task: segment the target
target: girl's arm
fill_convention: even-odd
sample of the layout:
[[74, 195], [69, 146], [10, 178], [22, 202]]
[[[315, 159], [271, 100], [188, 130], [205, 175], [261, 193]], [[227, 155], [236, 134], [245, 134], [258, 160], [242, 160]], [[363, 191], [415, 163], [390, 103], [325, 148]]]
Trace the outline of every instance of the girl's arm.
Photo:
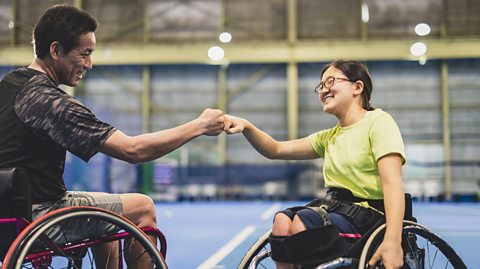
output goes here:
[[383, 157], [378, 160], [378, 168], [382, 183], [384, 195], [384, 200], [386, 219], [386, 233], [383, 241], [369, 263], [372, 266], [380, 260], [383, 262], [384, 267], [388, 269], [393, 268], [400, 268], [403, 263], [403, 252], [401, 246], [402, 225], [403, 221], [405, 206], [404, 193], [402, 179], [402, 172], [401, 168], [402, 164], [402, 160], [399, 154], [390, 154]]
[[224, 129], [227, 134], [233, 134], [242, 132], [251, 145], [261, 154], [270, 159], [298, 160], [307, 159], [314, 159], [319, 157], [314, 151], [307, 137], [305, 138], [279, 142], [266, 133], [259, 129], [247, 120], [245, 119], [228, 115], [224, 115], [225, 119]]

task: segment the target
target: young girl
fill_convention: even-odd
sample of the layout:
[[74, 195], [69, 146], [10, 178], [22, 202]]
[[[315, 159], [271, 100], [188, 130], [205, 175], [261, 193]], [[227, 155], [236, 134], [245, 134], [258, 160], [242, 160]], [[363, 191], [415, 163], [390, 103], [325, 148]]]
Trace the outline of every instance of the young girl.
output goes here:
[[[245, 119], [225, 115], [225, 131], [229, 134], [242, 132], [252, 146], [260, 153], [269, 159], [299, 160], [324, 158], [323, 172], [326, 186], [334, 196], [342, 196], [344, 192], [353, 194], [353, 199], [368, 200], [382, 200], [387, 226], [385, 238], [368, 264], [373, 265], [381, 260], [385, 268], [400, 268], [403, 263], [403, 254], [401, 246], [401, 232], [405, 206], [401, 167], [405, 162], [404, 145], [398, 126], [390, 115], [380, 109], [374, 109], [369, 103], [372, 90], [372, 82], [367, 68], [359, 62], [339, 60], [326, 65], [321, 73], [321, 81], [315, 89], [324, 111], [338, 118], [338, 124], [333, 128], [320, 131], [300, 139], [288, 141], [277, 141]], [[304, 208], [300, 210], [285, 210], [276, 214], [272, 228], [272, 237], [284, 238], [297, 233], [325, 225], [322, 217], [310, 208]], [[342, 214], [329, 212], [328, 217], [341, 233], [357, 234], [366, 227], [357, 227], [357, 223]], [[287, 265], [276, 263], [280, 267]]]

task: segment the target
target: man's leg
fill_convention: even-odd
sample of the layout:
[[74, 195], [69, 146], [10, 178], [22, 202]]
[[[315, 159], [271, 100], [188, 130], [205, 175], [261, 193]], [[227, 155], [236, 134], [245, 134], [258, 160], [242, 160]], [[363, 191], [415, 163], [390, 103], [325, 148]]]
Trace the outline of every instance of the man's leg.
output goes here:
[[[121, 197], [122, 209], [121, 215], [129, 220], [139, 227], [156, 227], [156, 211], [154, 203], [151, 198], [143, 194], [131, 193], [117, 195]], [[149, 255], [145, 253], [144, 248], [138, 243], [131, 240], [124, 245], [125, 260], [129, 268], [152, 268]], [[108, 243], [95, 247], [94, 251], [95, 259], [98, 268], [118, 268], [117, 262], [118, 258], [118, 242], [114, 242], [112, 243]], [[108, 193], [98, 192], [89, 192], [89, 194], [97, 198], [97, 201], [104, 201], [99, 197], [109, 195]], [[154, 236], [150, 236], [151, 241], [156, 243], [156, 238]]]
[[[156, 227], [156, 211], [154, 203], [151, 198], [145, 195], [131, 193], [133, 194], [120, 194], [123, 207], [123, 216], [131, 221], [140, 228], [145, 227]], [[125, 259], [129, 268], [152, 268], [149, 255], [145, 253], [144, 249], [138, 243], [131, 240], [125, 245], [126, 252]], [[156, 243], [157, 239], [153, 236], [150, 236], [151, 241]]]

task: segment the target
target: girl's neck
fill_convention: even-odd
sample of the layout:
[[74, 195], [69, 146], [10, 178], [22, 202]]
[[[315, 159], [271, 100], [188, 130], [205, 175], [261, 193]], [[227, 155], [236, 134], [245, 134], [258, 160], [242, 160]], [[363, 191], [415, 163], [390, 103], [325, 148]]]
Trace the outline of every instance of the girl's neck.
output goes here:
[[339, 124], [342, 127], [346, 127], [351, 125], [363, 119], [367, 112], [366, 110], [361, 107], [356, 106], [351, 109], [347, 111], [342, 115], [338, 115], [337, 118], [338, 118]]

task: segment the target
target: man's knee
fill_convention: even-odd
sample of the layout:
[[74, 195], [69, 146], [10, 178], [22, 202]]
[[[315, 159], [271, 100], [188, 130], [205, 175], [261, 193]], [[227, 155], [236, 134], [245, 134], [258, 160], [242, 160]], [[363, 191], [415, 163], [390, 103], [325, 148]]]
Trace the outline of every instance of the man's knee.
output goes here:
[[133, 222], [140, 227], [156, 227], [156, 209], [155, 205], [153, 201], [149, 196], [141, 194], [121, 194], [122, 201], [124, 208], [124, 216]]

